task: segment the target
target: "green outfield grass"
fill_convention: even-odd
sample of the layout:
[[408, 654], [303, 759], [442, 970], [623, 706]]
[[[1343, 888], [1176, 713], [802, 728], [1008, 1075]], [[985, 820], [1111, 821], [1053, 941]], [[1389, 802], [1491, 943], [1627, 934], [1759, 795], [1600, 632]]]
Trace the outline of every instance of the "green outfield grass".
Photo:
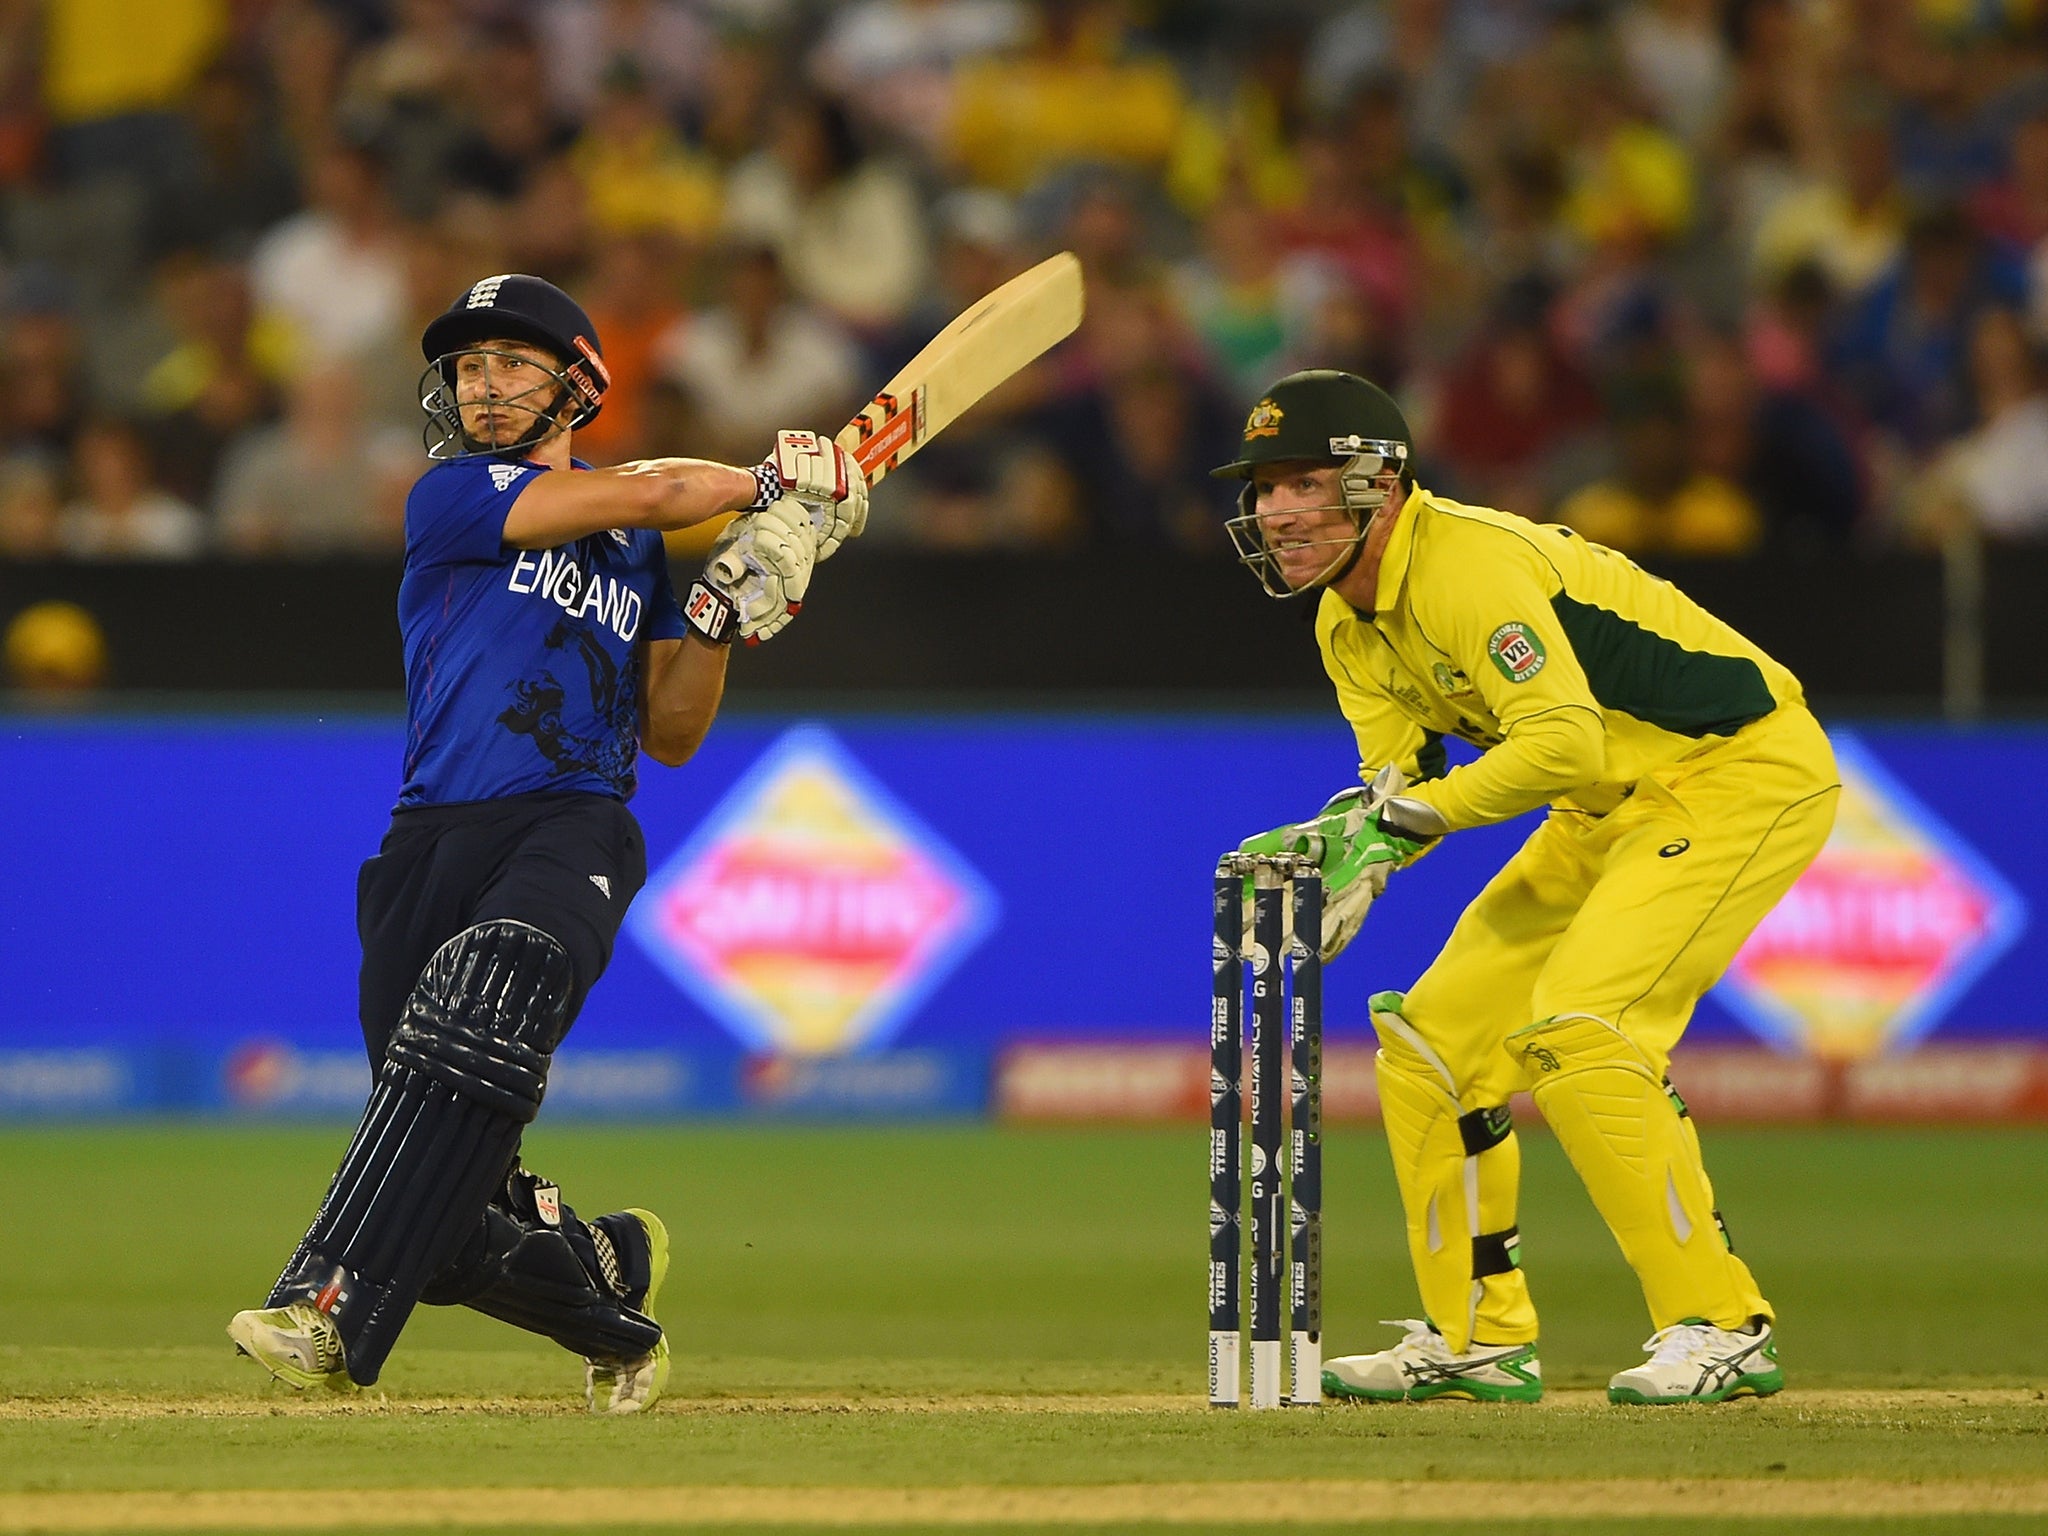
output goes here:
[[[1638, 1291], [1552, 1141], [1530, 1135], [1522, 1226], [1554, 1399], [1535, 1411], [1459, 1404], [1232, 1415], [1203, 1408], [1204, 1132], [941, 1129], [595, 1129], [540, 1125], [526, 1151], [585, 1213], [645, 1203], [668, 1219], [677, 1255], [663, 1310], [678, 1356], [670, 1401], [643, 1420], [595, 1420], [567, 1410], [581, 1388], [577, 1361], [464, 1311], [422, 1310], [373, 1396], [344, 1404], [298, 1399], [234, 1356], [221, 1330], [230, 1312], [259, 1300], [318, 1199], [344, 1131], [129, 1127], [0, 1132], [0, 1178], [12, 1215], [0, 1251], [0, 1529], [273, 1529], [256, 1504], [209, 1528], [195, 1509], [146, 1501], [172, 1490], [549, 1488], [596, 1488], [606, 1530], [711, 1528], [717, 1490], [736, 1491], [732, 1528], [774, 1529], [762, 1490], [788, 1489], [787, 1529], [856, 1516], [895, 1530], [958, 1522], [959, 1514], [856, 1499], [1021, 1488], [1040, 1500], [1004, 1515], [1005, 1529], [1085, 1529], [1087, 1490], [1137, 1490], [1139, 1521], [1201, 1516], [1198, 1495], [1150, 1486], [1185, 1483], [1256, 1503], [1259, 1482], [1350, 1484], [1216, 1522], [1365, 1518], [1408, 1508], [1385, 1484], [1422, 1487], [1432, 1531], [1458, 1530], [1457, 1485], [1488, 1484], [1471, 1496], [1561, 1497], [1587, 1480], [1634, 1479], [1675, 1530], [1689, 1511], [1668, 1480], [1710, 1478], [1735, 1505], [1697, 1528], [1944, 1530], [2048, 1529], [2048, 1175], [2048, 1133], [1708, 1131], [1708, 1157], [1738, 1241], [1780, 1311], [1787, 1393], [1718, 1410], [1613, 1410], [1597, 1391], [1649, 1332]], [[1372, 1132], [1339, 1130], [1327, 1150], [1327, 1350], [1336, 1354], [1391, 1342], [1375, 1320], [1415, 1311], [1384, 1144]], [[1603, 1504], [1520, 1529], [1581, 1529], [1626, 1515], [1628, 1487]], [[336, 1528], [383, 1530], [426, 1517], [367, 1505], [333, 1515]], [[1917, 1483], [1968, 1509], [1894, 1504], [1886, 1490]], [[512, 1514], [482, 1499], [451, 1523], [486, 1530]], [[1474, 1506], [1472, 1529], [1497, 1529], [1500, 1513]], [[97, 1490], [130, 1502], [78, 1503]]]

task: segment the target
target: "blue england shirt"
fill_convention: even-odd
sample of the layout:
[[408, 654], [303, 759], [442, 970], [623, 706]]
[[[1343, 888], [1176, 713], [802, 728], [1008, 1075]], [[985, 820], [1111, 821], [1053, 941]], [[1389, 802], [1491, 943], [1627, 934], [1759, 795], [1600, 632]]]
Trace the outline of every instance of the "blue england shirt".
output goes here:
[[682, 638], [687, 629], [670, 582], [661, 535], [649, 529], [609, 530], [545, 551], [508, 548], [502, 540], [508, 509], [545, 466], [510, 458], [477, 458], [440, 463], [415, 482], [407, 501], [405, 562], [398, 603], [407, 679], [408, 729], [401, 807], [477, 801], [537, 791], [587, 791], [626, 800], [635, 788], [641, 641]]

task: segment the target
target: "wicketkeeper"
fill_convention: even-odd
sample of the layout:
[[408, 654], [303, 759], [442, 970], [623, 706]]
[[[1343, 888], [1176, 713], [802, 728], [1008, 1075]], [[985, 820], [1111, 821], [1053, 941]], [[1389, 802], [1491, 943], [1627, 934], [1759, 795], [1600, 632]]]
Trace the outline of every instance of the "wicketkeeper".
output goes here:
[[[1665, 1072], [1696, 1003], [1827, 839], [1840, 789], [1830, 746], [1789, 671], [1666, 582], [1565, 528], [1443, 499], [1414, 483], [1409, 426], [1388, 394], [1352, 374], [1315, 370], [1282, 378], [1249, 413], [1239, 458], [1214, 473], [1248, 481], [1230, 528], [1243, 560], [1279, 599], [1318, 592], [1317, 643], [1359, 747], [1362, 782], [1337, 794], [1313, 819], [1247, 840], [1246, 852], [1311, 852], [1326, 876], [1325, 959], [1344, 949], [1389, 878], [1446, 834], [1549, 807], [1540, 826], [1464, 912], [1438, 957], [1408, 991], [1373, 996], [1380, 1099], [1424, 1313], [1392, 1349], [1329, 1361], [1325, 1389], [1363, 1399], [1539, 1399], [1538, 1320], [1520, 1263], [1516, 1212], [1520, 1161], [1509, 1096], [1529, 1090], [1641, 1281], [1654, 1329], [1647, 1362], [1611, 1378], [1613, 1402], [1715, 1401], [1780, 1389], [1771, 1307], [1731, 1245], [1702, 1162], [1697, 1130]], [[1446, 735], [1483, 749], [1476, 761], [1446, 771]]]
[[[386, 837], [359, 877], [360, 1018], [375, 1082], [367, 1108], [319, 1212], [262, 1309], [237, 1314], [227, 1330], [238, 1347], [292, 1387], [345, 1389], [374, 1382], [416, 1303], [463, 1304], [553, 1339], [586, 1359], [585, 1398], [595, 1411], [636, 1412], [656, 1401], [669, 1373], [669, 1344], [652, 1311], [668, 1265], [668, 1235], [652, 1213], [630, 1209], [584, 1221], [518, 1159], [522, 1130], [537, 1116], [554, 1053], [608, 961], [623, 915], [646, 877], [644, 841], [629, 809], [639, 752], [676, 767], [701, 744], [721, 700], [731, 640], [771, 637], [798, 611], [814, 566], [865, 524], [866, 482], [845, 453], [810, 431], [782, 431], [768, 460], [750, 470], [694, 459], [653, 459], [597, 471], [571, 456], [571, 434], [599, 414], [609, 380], [595, 328], [569, 295], [536, 277], [504, 274], [474, 284], [424, 331], [427, 470], [409, 494], [399, 610], [407, 676], [405, 782]], [[737, 511], [680, 604], [670, 583], [661, 533]]]

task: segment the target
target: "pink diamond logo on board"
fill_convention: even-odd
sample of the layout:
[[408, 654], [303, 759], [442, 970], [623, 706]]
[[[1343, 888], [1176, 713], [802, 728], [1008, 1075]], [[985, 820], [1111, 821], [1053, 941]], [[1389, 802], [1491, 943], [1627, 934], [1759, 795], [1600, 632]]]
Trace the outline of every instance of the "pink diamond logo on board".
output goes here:
[[829, 1056], [882, 1044], [906, 1022], [917, 1004], [989, 930], [996, 903], [985, 883], [952, 849], [858, 765], [829, 732], [813, 725], [792, 729], [737, 783], [688, 842], [653, 875], [629, 919], [636, 939], [661, 968], [753, 1051]]
[[2027, 920], [2024, 901], [1968, 844], [1891, 776], [1848, 732], [1832, 733], [1844, 786], [1836, 823], [1824, 851], [1754, 933], [1731, 966], [1716, 995], [1773, 1044], [1827, 1060], [1856, 1061], [1911, 1044], [1931, 1031], [1972, 982], [2016, 941]]

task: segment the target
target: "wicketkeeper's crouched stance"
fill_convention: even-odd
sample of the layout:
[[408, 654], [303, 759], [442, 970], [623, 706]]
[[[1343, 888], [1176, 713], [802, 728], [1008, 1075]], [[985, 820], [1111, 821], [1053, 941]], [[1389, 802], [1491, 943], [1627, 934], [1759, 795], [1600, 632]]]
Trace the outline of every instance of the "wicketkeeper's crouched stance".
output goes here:
[[[1340, 793], [1314, 819], [1248, 840], [1246, 850], [1312, 852], [1327, 878], [1326, 959], [1348, 942], [1389, 876], [1444, 834], [1549, 806], [1549, 815], [1465, 912], [1436, 960], [1410, 990], [1372, 998], [1381, 1104], [1424, 1312], [1394, 1349], [1330, 1361], [1324, 1386], [1339, 1394], [1390, 1400], [1455, 1395], [1516, 1402], [1541, 1396], [1537, 1319], [1517, 1251], [1519, 1152], [1508, 1108], [1512, 1093], [1529, 1090], [1640, 1279], [1655, 1331], [1648, 1362], [1611, 1379], [1615, 1402], [1701, 1401], [1779, 1389], [1772, 1309], [1731, 1245], [1703, 1165], [1697, 1131], [1665, 1071], [1697, 1001], [1826, 841], [1840, 789], [1830, 747], [1791, 673], [1671, 586], [1567, 529], [1442, 499], [1413, 484], [1408, 428], [1393, 400], [1362, 378], [1319, 370], [1282, 379], [1250, 414], [1239, 460], [1216, 472], [1249, 480], [1233, 533], [1245, 558], [1275, 597], [1321, 589], [1316, 636], [1370, 782]], [[1479, 760], [1445, 773], [1445, 735], [1482, 747]]]
[[[570, 458], [569, 433], [598, 414], [608, 379], [595, 329], [568, 295], [536, 278], [509, 274], [476, 283], [424, 332], [428, 453], [439, 460], [410, 493], [399, 609], [409, 687], [406, 780], [389, 832], [358, 881], [362, 1028], [376, 1082], [363, 1118], [313, 1222], [262, 1309], [237, 1314], [228, 1330], [236, 1345], [293, 1387], [373, 1384], [416, 1303], [463, 1304], [553, 1339], [586, 1359], [585, 1395], [597, 1411], [638, 1412], [658, 1397], [670, 1368], [667, 1339], [651, 1313], [668, 1264], [668, 1234], [651, 1212], [630, 1209], [585, 1222], [518, 1159], [521, 1136], [541, 1105], [553, 1055], [608, 962], [621, 920], [647, 874], [641, 831], [627, 807], [640, 750], [671, 766], [688, 759], [709, 729], [722, 695], [730, 639], [772, 636], [796, 613], [815, 565], [864, 524], [867, 485], [847, 454], [809, 431], [781, 432], [771, 457], [752, 470], [687, 459], [648, 460], [599, 471]], [[704, 572], [679, 604], [670, 582], [661, 534], [726, 512], [740, 512], [714, 543]]]

